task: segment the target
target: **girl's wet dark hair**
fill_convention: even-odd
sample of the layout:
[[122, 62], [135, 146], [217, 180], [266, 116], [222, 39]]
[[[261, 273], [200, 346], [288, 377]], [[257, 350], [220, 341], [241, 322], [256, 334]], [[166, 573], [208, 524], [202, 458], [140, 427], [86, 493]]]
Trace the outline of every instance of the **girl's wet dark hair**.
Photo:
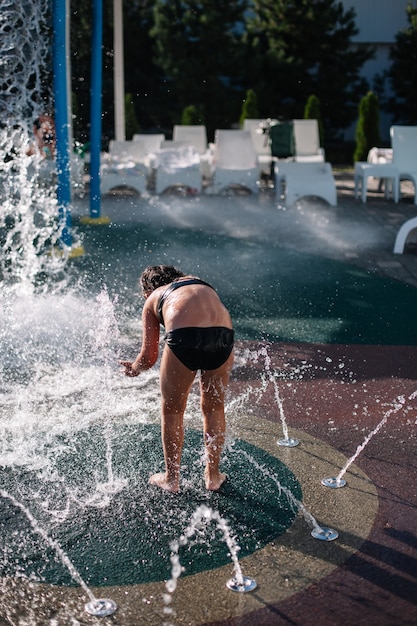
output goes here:
[[156, 289], [161, 286], [169, 284], [177, 279], [186, 276], [183, 272], [174, 266], [164, 265], [148, 266], [142, 273], [140, 279], [140, 284], [144, 295], [147, 295], [151, 293]]

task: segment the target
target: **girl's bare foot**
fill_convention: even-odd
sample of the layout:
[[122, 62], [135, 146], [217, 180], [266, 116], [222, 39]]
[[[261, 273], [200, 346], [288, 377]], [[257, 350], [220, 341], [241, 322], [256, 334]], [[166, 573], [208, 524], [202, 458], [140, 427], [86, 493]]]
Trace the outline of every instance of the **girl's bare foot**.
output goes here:
[[214, 491], [217, 491], [221, 486], [224, 482], [228, 476], [224, 473], [219, 473], [214, 476], [210, 477], [209, 478], [208, 472], [209, 471], [205, 470], [205, 481], [206, 489]]
[[165, 490], [176, 494], [179, 490], [179, 486], [178, 481], [168, 481], [164, 472], [163, 472], [152, 475], [149, 480], [149, 483], [159, 487]]

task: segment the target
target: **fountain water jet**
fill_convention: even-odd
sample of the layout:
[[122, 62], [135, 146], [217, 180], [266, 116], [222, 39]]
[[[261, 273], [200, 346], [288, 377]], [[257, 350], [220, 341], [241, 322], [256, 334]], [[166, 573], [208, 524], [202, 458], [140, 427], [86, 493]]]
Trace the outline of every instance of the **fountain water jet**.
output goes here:
[[[112, 348], [112, 344], [118, 339], [120, 334], [115, 314], [114, 306], [117, 301], [117, 297], [111, 302], [106, 286], [102, 290], [96, 298], [96, 316], [97, 324], [94, 335], [94, 348], [100, 359], [104, 373], [103, 378], [102, 391], [103, 399], [107, 407], [112, 407], [113, 393], [112, 394], [110, 363], [117, 363], [117, 355]], [[129, 482], [125, 479], [115, 477], [113, 469], [113, 449], [112, 442], [113, 438], [112, 411], [106, 412], [104, 428], [104, 439], [106, 443], [106, 451], [107, 481], [98, 483], [97, 486], [97, 491], [104, 496], [104, 505], [108, 504], [109, 500], [109, 496], [119, 493]], [[93, 497], [91, 504], [97, 505], [97, 499]]]
[[320, 526], [315, 518], [306, 508], [301, 501], [298, 500], [288, 488], [282, 485], [279, 481], [266, 467], [259, 463], [249, 454], [244, 450], [240, 450], [239, 453], [247, 458], [255, 468], [268, 478], [274, 482], [278, 488], [280, 494], [282, 491], [286, 496], [290, 504], [295, 506], [298, 511], [302, 514], [306, 522], [312, 526], [311, 534], [314, 538], [325, 541], [332, 541], [338, 537], [337, 531], [331, 528]]
[[[374, 435], [378, 433], [380, 429], [384, 426], [387, 421], [389, 416], [396, 413], [404, 406], [405, 399], [402, 395], [397, 398], [397, 404], [394, 404], [393, 408], [387, 411], [384, 416], [374, 429], [368, 434], [363, 442], [357, 448], [355, 452], [340, 471], [336, 477], [331, 477], [323, 478], [321, 482], [322, 485], [330, 488], [340, 488], [346, 485], [346, 482], [343, 477], [348, 469], [367, 445]], [[411, 395], [409, 399], [413, 397]]]
[[283, 437], [277, 441], [277, 445], [285, 447], [295, 447], [299, 445], [299, 440], [293, 437], [289, 437], [289, 433], [285, 415], [283, 407], [283, 403], [280, 395], [275, 375], [271, 370], [271, 361], [266, 348], [262, 348], [261, 353], [265, 358], [265, 375], [272, 384], [274, 388], [274, 395], [279, 411], [280, 418], [283, 431]]
[[239, 548], [231, 534], [228, 525], [218, 512], [205, 505], [200, 505], [193, 513], [190, 523], [178, 540], [170, 542], [172, 568], [171, 577], [166, 584], [166, 589], [170, 595], [165, 595], [165, 604], [168, 605], [177, 586], [177, 582], [183, 570], [179, 558], [179, 548], [186, 545], [189, 539], [194, 535], [201, 524], [213, 521], [217, 522], [217, 528], [223, 533], [223, 537], [229, 550], [234, 566], [234, 576], [226, 582], [227, 588], [233, 591], [241, 593], [249, 592], [255, 589], [257, 585], [256, 581], [252, 578], [243, 575], [238, 559], [237, 555]]
[[63, 564], [68, 570], [73, 580], [81, 586], [90, 600], [85, 606], [86, 611], [90, 614], [96, 616], [108, 616], [112, 614], [117, 610], [117, 606], [115, 602], [109, 599], [100, 599], [96, 598], [67, 555], [62, 549], [60, 545], [52, 538], [48, 534], [40, 525], [36, 519], [26, 507], [5, 490], [0, 489], [0, 496], [5, 499], [8, 499], [13, 505], [21, 510], [27, 518], [35, 532], [39, 534], [52, 549], [54, 549]]
[[299, 440], [293, 437], [289, 437], [289, 434], [285, 416], [283, 406], [283, 404], [275, 377], [271, 378], [274, 388], [275, 397], [279, 410], [280, 417], [283, 430], [284, 437], [278, 440], [277, 443], [279, 446], [288, 447], [295, 447], [299, 444]]
[[48, 0], [35, 0], [23, 2], [0, 0], [0, 66], [2, 77], [2, 99], [0, 105], [2, 123], [0, 129], [0, 152], [2, 156], [0, 199], [2, 206], [0, 217], [0, 245], [2, 252], [0, 259], [0, 278], [5, 282], [32, 290], [44, 284], [46, 276], [59, 276], [71, 252], [61, 247], [63, 226], [59, 221], [56, 193], [56, 167], [54, 158], [43, 158], [37, 148], [33, 149], [35, 141], [33, 130], [35, 120], [49, 111], [51, 103], [45, 99], [43, 81], [48, 71], [50, 51], [50, 41], [47, 21], [51, 11]]

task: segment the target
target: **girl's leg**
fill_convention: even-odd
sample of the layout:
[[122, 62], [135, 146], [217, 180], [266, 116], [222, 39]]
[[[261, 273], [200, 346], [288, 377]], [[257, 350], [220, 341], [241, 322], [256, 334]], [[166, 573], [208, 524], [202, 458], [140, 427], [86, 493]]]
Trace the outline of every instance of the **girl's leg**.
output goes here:
[[204, 371], [201, 376], [201, 405], [204, 421], [204, 438], [206, 449], [206, 455], [207, 461], [205, 469], [205, 478], [206, 488], [210, 490], [218, 490], [226, 478], [225, 474], [219, 470], [221, 455], [224, 446], [226, 429], [224, 405], [225, 390], [228, 384], [233, 364], [233, 351], [229, 358], [221, 367], [216, 370]]
[[162, 405], [161, 432], [166, 471], [162, 473], [155, 474], [150, 477], [150, 483], [172, 492], [179, 492], [180, 467], [184, 436], [183, 417], [189, 392], [196, 373], [191, 371], [181, 363], [169, 348], [165, 347], [162, 356], [160, 370], [160, 381]]

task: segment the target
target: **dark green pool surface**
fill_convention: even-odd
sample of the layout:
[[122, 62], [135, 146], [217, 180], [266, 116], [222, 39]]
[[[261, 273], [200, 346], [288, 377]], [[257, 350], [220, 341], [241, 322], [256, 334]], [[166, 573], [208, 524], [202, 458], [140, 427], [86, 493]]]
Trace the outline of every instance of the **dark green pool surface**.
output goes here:
[[[46, 532], [57, 541], [89, 586], [100, 586], [145, 583], [170, 579], [170, 542], [186, 531], [194, 511], [203, 505], [217, 512], [227, 523], [239, 547], [239, 558], [252, 553], [283, 533], [291, 524], [298, 513], [297, 508], [279, 487], [280, 484], [300, 502], [302, 497], [301, 488], [293, 473], [280, 461], [263, 450], [238, 439], [227, 449], [222, 467], [229, 477], [219, 492], [207, 492], [203, 485], [202, 434], [192, 430], [187, 431], [182, 462], [182, 494], [170, 494], [148, 484], [149, 475], [163, 468], [160, 427], [151, 425], [115, 427], [112, 443], [114, 478], [127, 478], [128, 484], [107, 501], [96, 485], [106, 481], [106, 449], [102, 428], [96, 427], [52, 443], [57, 452], [51, 456], [51, 472], [61, 477], [62, 490], [51, 490], [45, 474], [15, 469], [2, 475], [2, 485], [12, 493], [19, 483], [19, 500], [25, 504]], [[3, 548], [0, 571], [2, 575], [14, 576], [17, 571], [50, 583], [68, 585], [74, 583], [67, 570], [57, 558], [55, 550], [32, 528], [23, 512], [4, 499], [0, 517], [0, 531], [3, 538]], [[212, 521], [202, 523], [179, 554], [186, 575], [232, 563], [222, 533]]]
[[238, 339], [266, 339], [272, 341], [286, 341], [320, 343], [402, 345], [417, 345], [417, 327], [414, 314], [417, 309], [417, 290], [411, 286], [368, 272], [352, 265], [281, 245], [185, 228], [158, 227], [147, 224], [123, 226], [115, 224], [107, 227], [85, 228], [83, 232], [86, 255], [74, 264], [74, 271], [82, 274], [85, 288], [91, 291], [98, 290], [106, 283], [110, 292], [118, 295], [121, 314], [128, 311], [139, 317], [143, 301], [138, 297], [137, 281], [142, 269], [148, 265], [163, 263], [176, 265], [188, 273], [196, 274], [212, 283], [231, 312]]

